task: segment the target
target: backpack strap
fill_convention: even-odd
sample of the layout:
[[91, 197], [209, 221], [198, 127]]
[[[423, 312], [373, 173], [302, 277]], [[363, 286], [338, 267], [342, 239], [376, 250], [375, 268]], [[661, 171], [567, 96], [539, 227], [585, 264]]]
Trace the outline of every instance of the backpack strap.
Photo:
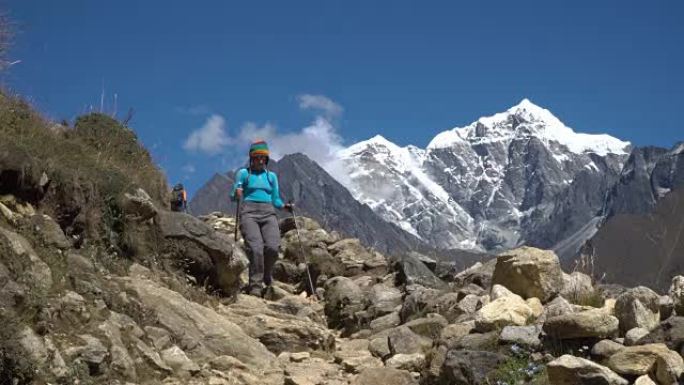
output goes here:
[[[242, 186], [243, 191], [246, 191], [248, 187], [249, 182], [249, 178], [250, 178], [252, 174], [251, 169], [250, 167], [245, 167], [248, 173], [245, 181]], [[272, 190], [273, 188], [273, 182], [271, 178], [271, 172], [267, 169], [265, 167], [266, 176], [268, 183]]]

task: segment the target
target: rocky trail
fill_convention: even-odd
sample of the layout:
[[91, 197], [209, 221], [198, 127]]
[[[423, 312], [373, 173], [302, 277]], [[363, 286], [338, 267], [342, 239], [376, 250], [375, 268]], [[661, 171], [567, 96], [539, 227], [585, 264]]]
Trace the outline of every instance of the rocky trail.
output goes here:
[[[3, 325], [1, 384], [286, 384], [290, 385], [349, 384], [677, 384], [684, 369], [681, 353], [684, 337], [684, 277], [675, 277], [669, 295], [660, 295], [645, 287], [628, 288], [595, 286], [590, 277], [579, 272], [564, 274], [554, 252], [525, 247], [504, 253], [493, 260], [456, 273], [417, 253], [391, 258], [362, 246], [357, 239], [343, 239], [338, 233], [325, 231], [312, 219], [299, 217], [301, 245], [292, 218], [281, 221], [284, 247], [275, 268], [276, 283], [260, 298], [241, 294], [238, 289], [245, 279], [246, 259], [240, 245], [232, 243], [233, 219], [217, 213], [199, 218], [159, 209], [144, 191], [125, 195], [125, 221], [139, 252], [151, 247], [148, 239], [155, 239], [158, 255], [124, 257], [111, 250], [77, 249], [53, 219], [12, 195], [0, 198], [0, 299]], [[305, 294], [305, 259], [309, 261], [319, 300]]]

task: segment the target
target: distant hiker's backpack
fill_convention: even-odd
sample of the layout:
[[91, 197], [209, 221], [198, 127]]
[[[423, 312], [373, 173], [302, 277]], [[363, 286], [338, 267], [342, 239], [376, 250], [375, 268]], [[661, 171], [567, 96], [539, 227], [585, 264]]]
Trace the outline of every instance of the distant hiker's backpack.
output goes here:
[[176, 185], [178, 186], [175, 186], [172, 192], [172, 202], [178, 205], [182, 205], [183, 204], [184, 196], [183, 191], [184, 193], [184, 189], [182, 186]]

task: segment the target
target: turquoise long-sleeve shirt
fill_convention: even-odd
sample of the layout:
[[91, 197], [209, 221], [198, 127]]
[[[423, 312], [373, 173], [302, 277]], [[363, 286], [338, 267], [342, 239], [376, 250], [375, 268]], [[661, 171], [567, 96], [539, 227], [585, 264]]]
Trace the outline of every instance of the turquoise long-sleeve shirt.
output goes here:
[[[232, 200], [236, 200], [236, 189], [243, 188], [243, 201], [261, 203], [272, 203], [278, 210], [285, 205], [280, 197], [277, 174], [266, 170], [258, 171], [254, 171], [250, 174], [246, 168], [240, 168], [235, 175], [235, 180], [230, 195]], [[247, 188], [244, 188], [245, 184]]]

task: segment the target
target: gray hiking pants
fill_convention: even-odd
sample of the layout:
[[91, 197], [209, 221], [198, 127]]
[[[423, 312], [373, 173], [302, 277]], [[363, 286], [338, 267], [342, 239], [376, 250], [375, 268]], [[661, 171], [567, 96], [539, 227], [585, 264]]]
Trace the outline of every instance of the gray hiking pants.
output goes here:
[[278, 257], [278, 253], [280, 242], [280, 232], [275, 210], [272, 204], [266, 203], [244, 202], [241, 207], [240, 214], [240, 229], [246, 245], [248, 257], [250, 262], [249, 269], [249, 288], [260, 287], [263, 285], [270, 285], [272, 281], [272, 273], [273, 267]]

